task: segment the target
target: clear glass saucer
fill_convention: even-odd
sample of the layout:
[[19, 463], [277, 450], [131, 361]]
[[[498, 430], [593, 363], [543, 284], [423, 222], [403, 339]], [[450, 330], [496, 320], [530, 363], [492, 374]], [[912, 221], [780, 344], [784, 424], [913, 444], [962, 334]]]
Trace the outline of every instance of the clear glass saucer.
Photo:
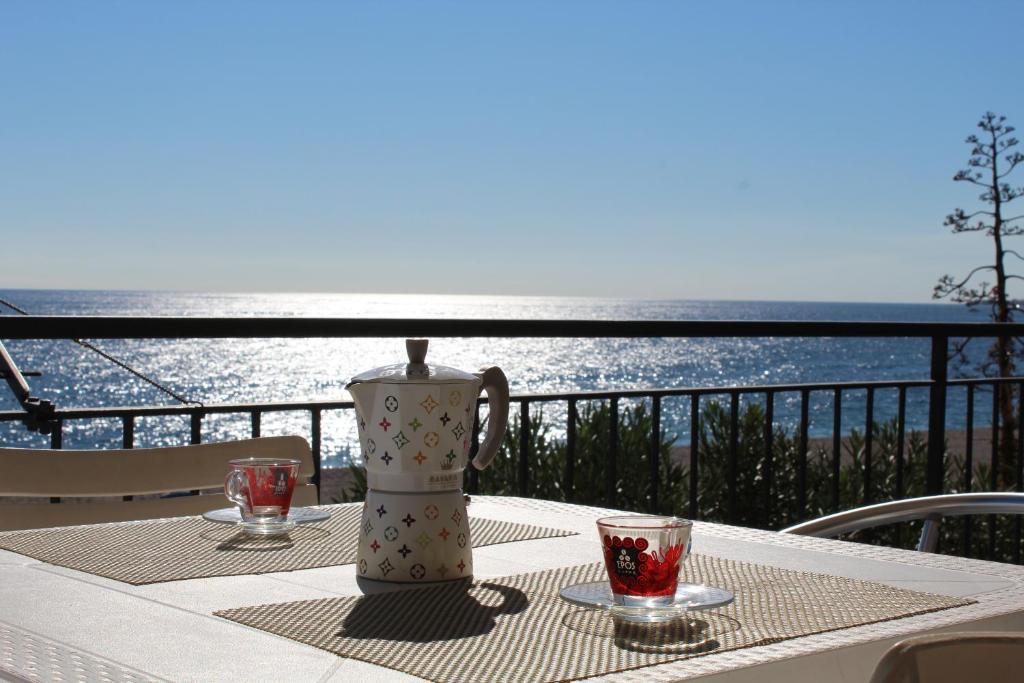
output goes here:
[[236, 507], [230, 507], [206, 512], [202, 516], [205, 520], [217, 523], [239, 526], [245, 532], [257, 535], [277, 535], [286, 533], [299, 524], [305, 524], [327, 520], [331, 517], [329, 511], [302, 507], [291, 507], [285, 522], [278, 524], [255, 522], [243, 522], [240, 510]]
[[711, 609], [729, 604], [734, 601], [734, 594], [726, 589], [700, 584], [679, 583], [673, 602], [667, 605], [625, 605], [616, 603], [607, 580], [566, 586], [560, 590], [560, 597], [572, 604], [587, 608], [607, 610], [613, 615], [630, 621], [647, 622], [656, 622], [667, 621], [685, 616], [689, 612]]

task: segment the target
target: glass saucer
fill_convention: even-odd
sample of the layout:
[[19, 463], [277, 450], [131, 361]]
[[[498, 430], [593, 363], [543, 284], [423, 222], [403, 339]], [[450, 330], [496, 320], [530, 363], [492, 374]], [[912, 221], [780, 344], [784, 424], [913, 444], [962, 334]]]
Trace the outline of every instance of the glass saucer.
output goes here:
[[621, 605], [616, 603], [607, 580], [570, 585], [561, 589], [559, 594], [561, 598], [572, 604], [587, 608], [607, 610], [613, 615], [630, 621], [653, 622], [667, 621], [684, 616], [688, 612], [710, 609], [730, 604], [734, 599], [734, 594], [728, 590], [702, 584], [679, 583], [673, 602], [663, 606]]
[[301, 507], [291, 507], [284, 523], [274, 524], [255, 522], [243, 522], [240, 510], [236, 507], [232, 507], [205, 512], [201, 517], [212, 522], [239, 526], [245, 532], [257, 535], [274, 535], [283, 534], [295, 528], [296, 524], [306, 524], [330, 519], [330, 513], [323, 510]]

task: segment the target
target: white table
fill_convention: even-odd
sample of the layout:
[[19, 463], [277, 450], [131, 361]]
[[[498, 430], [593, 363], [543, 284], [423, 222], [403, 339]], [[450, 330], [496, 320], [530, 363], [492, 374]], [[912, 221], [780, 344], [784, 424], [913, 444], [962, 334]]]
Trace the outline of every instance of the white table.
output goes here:
[[[249, 605], [360, 594], [353, 564], [273, 574], [210, 578], [134, 586], [41, 562], [0, 550], [0, 678], [36, 680], [243, 680], [348, 681], [419, 680], [410, 676], [332, 654], [212, 616], [215, 610]], [[866, 681], [885, 648], [903, 636], [930, 630], [1024, 630], [1024, 567], [786, 535], [699, 522], [694, 529], [694, 549], [702, 553], [842, 576], [979, 600], [975, 605], [682, 661], [610, 675], [600, 680], [641, 681], [700, 678], [706, 682], [827, 681]], [[593, 521], [609, 510], [516, 498], [475, 497], [470, 507], [471, 515], [580, 531], [579, 536], [533, 540], [474, 549], [475, 577], [489, 578], [597, 561], [597, 541]]]

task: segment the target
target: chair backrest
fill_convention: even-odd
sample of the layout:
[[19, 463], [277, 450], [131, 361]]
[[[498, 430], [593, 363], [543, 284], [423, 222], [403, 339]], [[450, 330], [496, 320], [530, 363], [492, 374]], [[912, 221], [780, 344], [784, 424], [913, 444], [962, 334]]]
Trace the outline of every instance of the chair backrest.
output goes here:
[[877, 665], [870, 683], [996, 683], [1021, 681], [1024, 662], [1024, 635], [994, 632], [968, 632], [964, 633], [949, 633], [919, 636], [898, 642], [889, 649]]
[[[296, 459], [302, 462], [293, 497], [294, 505], [315, 505], [318, 501], [316, 487], [309, 481], [315, 469], [310, 448], [304, 437], [282, 436], [237, 441], [162, 448], [95, 451], [0, 448], [0, 497], [12, 497], [25, 500], [0, 500], [0, 530], [35, 528], [199, 514], [231, 505], [221, 492], [163, 497], [148, 495], [187, 492], [206, 489], [221, 489], [231, 459], [249, 457], [279, 457]], [[125, 500], [124, 496], [147, 496], [141, 499]], [[61, 498], [61, 503], [49, 503], [50, 498]]]
[[942, 517], [990, 514], [1013, 514], [1024, 515], [1024, 493], [998, 492], [981, 492], [977, 493], [949, 494], [897, 500], [866, 506], [832, 514], [782, 529], [780, 533], [788, 533], [821, 537], [829, 537], [882, 525], [918, 520], [924, 520], [922, 531], [917, 550], [934, 552], [939, 538], [939, 527]]

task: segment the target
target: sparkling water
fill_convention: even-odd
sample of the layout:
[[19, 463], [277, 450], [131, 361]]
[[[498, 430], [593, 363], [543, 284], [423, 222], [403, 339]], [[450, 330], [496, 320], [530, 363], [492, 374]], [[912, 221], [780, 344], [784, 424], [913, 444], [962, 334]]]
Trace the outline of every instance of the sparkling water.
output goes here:
[[[486, 364], [500, 365], [508, 376], [512, 392], [689, 387], [928, 378], [930, 341], [926, 339], [800, 339], [778, 338], [632, 339], [432, 338], [427, 361], [472, 370]], [[109, 291], [0, 290], [0, 297], [35, 314], [68, 315], [207, 316], [664, 320], [806, 320], [982, 322], [985, 318], [952, 304], [892, 304], [638, 300], [544, 297], [345, 294], [248, 294]], [[403, 339], [175, 339], [171, 340], [96, 340], [96, 345], [185, 396], [206, 403], [349, 399], [343, 385], [355, 373], [405, 358]], [[8, 341], [8, 349], [22, 370], [39, 370], [43, 376], [28, 378], [33, 395], [53, 401], [59, 408], [174, 404], [173, 400], [95, 354], [69, 341]], [[357, 451], [354, 411], [329, 411], [323, 415], [322, 450], [327, 466], [343, 465]], [[65, 448], [120, 447], [120, 420], [73, 421], [65, 426]], [[187, 443], [188, 417], [140, 418], [135, 422], [137, 447]], [[248, 414], [207, 416], [203, 421], [204, 441], [245, 438], [251, 433]], [[262, 434], [311, 434], [308, 412], [264, 413]], [[689, 400], [668, 398], [663, 403], [663, 427], [684, 442], [688, 441]], [[831, 392], [811, 394], [811, 436], [832, 433]], [[20, 423], [0, 423], [0, 441], [6, 445], [47, 446], [48, 437], [28, 433]], [[910, 389], [908, 393], [907, 426], [922, 429], [927, 419], [927, 389]], [[844, 429], [864, 426], [863, 391], [844, 396]], [[778, 421], [792, 425], [799, 414], [799, 394], [780, 394], [775, 401]], [[896, 390], [876, 393], [875, 419], [888, 419], [896, 414]], [[948, 427], [961, 427], [965, 420], [963, 391], [950, 390]], [[557, 434], [564, 430], [565, 405], [550, 404], [542, 408]], [[0, 410], [16, 410], [18, 402], [0, 385]], [[986, 398], [978, 396], [978, 425], [985, 425]], [[977, 340], [978, 354], [983, 352], [985, 340]]]

